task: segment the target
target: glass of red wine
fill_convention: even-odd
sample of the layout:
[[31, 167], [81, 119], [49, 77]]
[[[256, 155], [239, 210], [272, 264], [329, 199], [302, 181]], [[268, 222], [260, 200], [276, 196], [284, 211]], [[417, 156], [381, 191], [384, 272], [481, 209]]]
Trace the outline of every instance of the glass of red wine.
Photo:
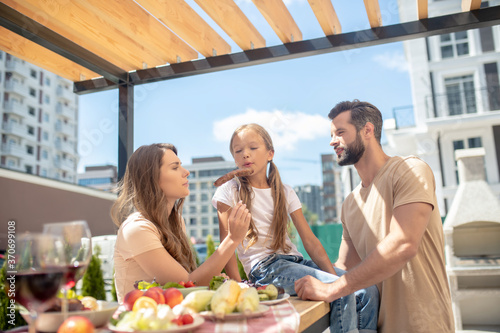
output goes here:
[[64, 297], [61, 308], [62, 311], [66, 317], [68, 310], [67, 297], [68, 291], [76, 285], [77, 281], [82, 278], [89, 264], [92, 254], [91, 233], [86, 221], [73, 221], [69, 222], [53, 223], [44, 224], [43, 233], [50, 234], [62, 237], [65, 252], [67, 273], [65, 275], [62, 289]]
[[51, 307], [62, 284], [67, 270], [66, 260], [64, 254], [64, 245], [62, 240], [59, 236], [47, 234], [33, 233], [26, 233], [16, 237], [16, 244], [15, 267], [9, 267], [10, 270], [14, 271], [15, 279], [15, 292], [13, 296], [16, 302], [25, 307], [29, 312], [31, 319], [29, 323], [29, 332], [34, 333], [36, 330], [36, 321], [38, 314]]

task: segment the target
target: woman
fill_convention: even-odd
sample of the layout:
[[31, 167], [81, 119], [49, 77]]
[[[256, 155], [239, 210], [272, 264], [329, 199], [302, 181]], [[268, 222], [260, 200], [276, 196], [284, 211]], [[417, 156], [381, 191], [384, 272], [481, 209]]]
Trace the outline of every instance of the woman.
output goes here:
[[228, 234], [213, 255], [197, 268], [192, 250], [185, 232], [184, 220], [181, 215], [184, 198], [189, 195], [188, 177], [189, 171], [182, 167], [175, 147], [170, 144], [154, 144], [138, 148], [129, 159], [124, 177], [120, 185], [120, 193], [111, 210], [112, 219], [119, 228], [114, 252], [115, 280], [118, 300], [121, 304], [126, 293], [134, 289], [134, 282], [140, 280], [150, 281], [154, 279], [161, 284], [168, 282], [193, 281], [200, 285], [208, 285], [212, 277], [219, 274], [234, 253], [237, 246], [244, 238], [251, 219], [251, 215], [245, 205], [241, 203], [233, 210], [228, 221]]

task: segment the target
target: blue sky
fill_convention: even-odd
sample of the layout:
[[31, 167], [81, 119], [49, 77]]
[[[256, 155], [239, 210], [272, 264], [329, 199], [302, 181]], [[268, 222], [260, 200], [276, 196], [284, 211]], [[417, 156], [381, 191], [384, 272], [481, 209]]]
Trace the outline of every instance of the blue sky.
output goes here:
[[[159, 82], [135, 87], [134, 147], [157, 142], [170, 142], [178, 147], [180, 160], [187, 166], [193, 157], [222, 156], [227, 160], [232, 160], [228, 147], [229, 138], [237, 125], [253, 122], [263, 125], [271, 134], [275, 147], [275, 160], [284, 182], [293, 186], [304, 184], [322, 184], [320, 155], [333, 152], [329, 146], [330, 132], [327, 114], [336, 103], [345, 100], [359, 99], [368, 101], [380, 108], [385, 119], [392, 118], [393, 108], [412, 104], [411, 91], [402, 42], [382, 45], [303, 58]], [[85, 166], [105, 164], [117, 164], [118, 116], [118, 90], [82, 95], [79, 99], [79, 172], [83, 171]], [[332, 0], [344, 32], [370, 28], [362, 0]], [[306, 0], [289, 0], [285, 3], [301, 30], [304, 39], [323, 37], [323, 33]], [[238, 0], [238, 5], [265, 38], [268, 46], [281, 43], [275, 34], [250, 0]], [[380, 0], [380, 4], [384, 25], [398, 23], [397, 0]], [[232, 45], [232, 52], [242, 51], [205, 15], [201, 15]], [[196, 9], [196, 3], [187, 0]]]

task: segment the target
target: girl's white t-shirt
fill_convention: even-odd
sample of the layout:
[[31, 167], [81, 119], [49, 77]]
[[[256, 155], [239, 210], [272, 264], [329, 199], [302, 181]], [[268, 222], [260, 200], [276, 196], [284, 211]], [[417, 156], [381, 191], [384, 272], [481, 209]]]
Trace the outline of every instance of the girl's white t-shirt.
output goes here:
[[[266, 189], [252, 188], [253, 191], [251, 212], [254, 223], [257, 230], [258, 240], [254, 245], [245, 250], [248, 241], [244, 240], [237, 248], [238, 257], [242, 264], [247, 275], [248, 276], [252, 267], [256, 264], [270, 255], [275, 253], [286, 254], [282, 250], [275, 252], [270, 249], [272, 237], [270, 233], [274, 209], [273, 200], [270, 188]], [[216, 209], [218, 201], [232, 207], [236, 206], [237, 201], [237, 195], [238, 183], [234, 178], [218, 188], [215, 193], [212, 199], [212, 204]], [[302, 208], [301, 202], [293, 189], [288, 185], [284, 185], [284, 189], [287, 205], [288, 215], [297, 210]], [[292, 250], [287, 255], [296, 255], [302, 257], [302, 255], [291, 241], [288, 235], [286, 237], [286, 243]]]

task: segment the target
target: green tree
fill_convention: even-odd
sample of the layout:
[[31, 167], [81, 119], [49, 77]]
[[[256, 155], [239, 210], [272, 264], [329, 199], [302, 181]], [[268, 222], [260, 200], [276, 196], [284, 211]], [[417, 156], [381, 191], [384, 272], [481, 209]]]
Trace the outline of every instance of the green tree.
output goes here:
[[306, 219], [306, 220], [311, 226], [319, 224], [318, 223], [319, 218], [317, 214], [314, 213], [308, 209], [306, 204], [303, 204], [303, 213]]
[[105, 286], [102, 269], [101, 268], [101, 261], [98, 256], [99, 256], [101, 250], [99, 246], [95, 246], [94, 249], [89, 265], [83, 277], [82, 286], [82, 290], [81, 292], [83, 296], [91, 296], [99, 300], [106, 300]]
[[114, 269], [113, 267], [113, 272], [111, 284], [111, 293], [112, 299], [113, 301], [117, 301], [117, 294], [116, 290]]
[[207, 247], [207, 258], [209, 258], [215, 251], [215, 244], [213, 240], [213, 237], [210, 233], [207, 237], [206, 243]]
[[7, 292], [9, 288], [8, 282], [6, 274], [6, 269], [7, 261], [5, 261], [0, 271], [0, 313], [2, 314], [0, 317], [0, 330], [3, 331], [17, 327], [27, 325], [26, 321], [23, 319], [18, 310], [17, 307], [13, 310], [13, 316], [10, 315], [11, 311], [11, 305]]

